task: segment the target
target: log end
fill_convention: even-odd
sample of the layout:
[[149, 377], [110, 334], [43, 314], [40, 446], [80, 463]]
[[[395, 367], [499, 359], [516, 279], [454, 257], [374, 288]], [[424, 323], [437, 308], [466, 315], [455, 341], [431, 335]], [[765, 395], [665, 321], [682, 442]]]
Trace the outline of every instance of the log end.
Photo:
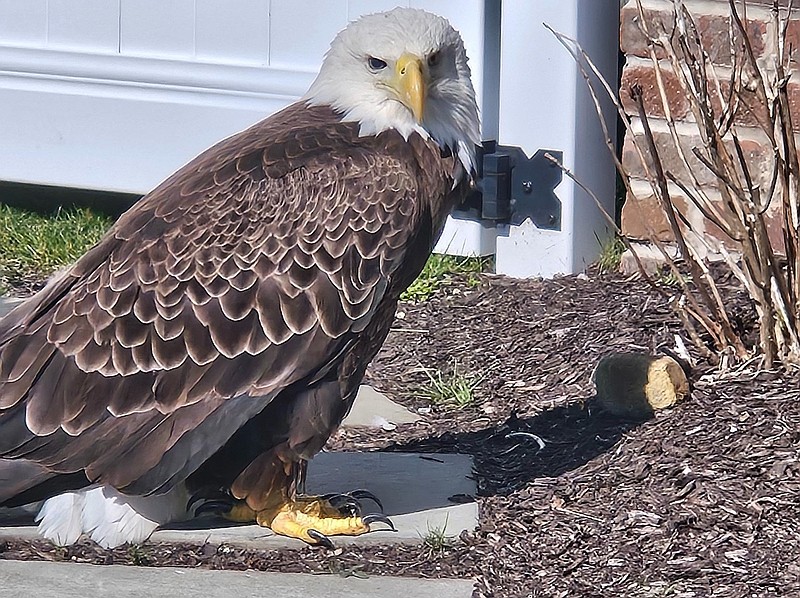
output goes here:
[[598, 402], [608, 411], [621, 417], [641, 419], [652, 416], [654, 412], [674, 405], [688, 395], [689, 387], [687, 376], [680, 364], [669, 356], [655, 356], [639, 353], [620, 353], [604, 357], [599, 363], [594, 374]]

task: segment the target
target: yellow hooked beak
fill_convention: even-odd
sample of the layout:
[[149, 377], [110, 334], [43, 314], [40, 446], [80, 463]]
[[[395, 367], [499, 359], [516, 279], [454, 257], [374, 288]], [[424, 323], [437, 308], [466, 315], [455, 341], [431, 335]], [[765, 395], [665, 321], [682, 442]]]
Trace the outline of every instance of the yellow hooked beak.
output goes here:
[[393, 82], [393, 86], [400, 99], [412, 112], [416, 121], [421, 124], [423, 118], [427, 91], [423, 73], [422, 61], [416, 56], [406, 53], [397, 60], [395, 76]]

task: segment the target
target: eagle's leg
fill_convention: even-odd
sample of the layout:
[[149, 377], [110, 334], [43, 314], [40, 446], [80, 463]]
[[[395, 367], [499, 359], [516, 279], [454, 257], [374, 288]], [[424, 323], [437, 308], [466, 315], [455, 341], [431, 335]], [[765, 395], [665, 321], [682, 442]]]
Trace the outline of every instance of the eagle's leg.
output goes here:
[[376, 497], [366, 490], [357, 490], [347, 494], [307, 495], [302, 492], [307, 461], [303, 459], [292, 459], [284, 444], [258, 457], [238, 477], [227, 494], [218, 493], [205, 496], [195, 496], [206, 501], [195, 510], [196, 514], [206, 511], [216, 511], [228, 520], [244, 523], [255, 522], [279, 534], [300, 539], [308, 543], [332, 546], [329, 536], [345, 535], [354, 536], [369, 532], [373, 523], [382, 522], [394, 529], [392, 522], [382, 513], [362, 514], [361, 499], [368, 499], [380, 504]]

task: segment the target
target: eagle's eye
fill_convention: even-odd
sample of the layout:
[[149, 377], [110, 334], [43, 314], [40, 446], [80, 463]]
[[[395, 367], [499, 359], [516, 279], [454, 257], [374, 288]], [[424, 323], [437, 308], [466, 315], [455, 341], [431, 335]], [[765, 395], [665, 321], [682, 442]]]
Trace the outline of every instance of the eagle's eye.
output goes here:
[[436, 51], [427, 56], [427, 62], [430, 67], [434, 67], [435, 66], [439, 63], [440, 59], [440, 52]]
[[387, 63], [383, 60], [373, 57], [368, 57], [368, 63], [369, 67], [374, 71], [378, 71], [383, 69], [387, 67]]

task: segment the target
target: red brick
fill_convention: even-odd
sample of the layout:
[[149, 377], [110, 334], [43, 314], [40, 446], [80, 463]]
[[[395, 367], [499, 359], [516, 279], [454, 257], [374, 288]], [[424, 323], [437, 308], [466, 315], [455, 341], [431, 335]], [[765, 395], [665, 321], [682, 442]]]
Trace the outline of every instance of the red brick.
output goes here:
[[[692, 13], [693, 17], [704, 48], [715, 65], [730, 65], [732, 61], [731, 42], [730, 43], [731, 19], [726, 15]], [[620, 43], [621, 51], [630, 56], [649, 57], [648, 41], [640, 25], [640, 14], [635, 2], [631, 2], [622, 9], [621, 14]], [[663, 32], [672, 32], [674, 28], [674, 13], [670, 10], [643, 9], [647, 27], [651, 35], [658, 36]], [[745, 23], [754, 53], [757, 58], [763, 55], [765, 48], [765, 38], [767, 31], [767, 25], [764, 21], [750, 19]], [[667, 53], [659, 48], [655, 48], [658, 58], [666, 58]], [[690, 12], [693, 6], [688, 2]]]
[[[648, 116], [657, 118], [665, 116], [654, 69], [650, 64], [624, 67], [620, 89], [620, 96], [625, 111], [632, 116], [638, 116], [636, 105], [630, 96], [631, 85], [636, 82], [642, 87], [644, 104]], [[735, 120], [738, 126], [758, 126], [769, 129], [769, 107], [759, 100], [755, 92], [741, 87]], [[690, 101], [684, 94], [678, 79], [670, 69], [662, 66], [661, 73], [673, 118], [677, 122], [691, 119]], [[796, 131], [800, 132], [800, 82], [789, 82], [788, 87], [790, 110]], [[722, 114], [721, 102], [714, 83], [708, 82], [713, 112], [714, 120], [718, 121]], [[728, 91], [730, 84], [726, 79], [720, 82], [722, 96], [728, 101]]]
[[[620, 19], [620, 48], [623, 53], [630, 56], [649, 57], [648, 41], [640, 26], [639, 11], [635, 2], [631, 2], [621, 10]], [[644, 12], [648, 27], [651, 31], [654, 25], [667, 24], [671, 23], [670, 12], [650, 9], [645, 9]], [[662, 59], [666, 54], [657, 47], [657, 56]]]
[[[655, 196], [651, 195], [645, 195], [640, 198], [626, 201], [622, 211], [621, 227], [624, 234], [631, 239], [638, 240], [651, 241], [654, 235], [659, 242], [670, 243], [675, 240], [667, 218]], [[702, 223], [703, 230], [694, 231], [704, 234], [713, 248], [716, 244], [714, 240], [720, 241], [727, 247], [733, 251], [736, 247], [736, 243], [727, 236], [716, 226], [707, 220]], [[680, 194], [673, 194], [672, 198], [673, 204], [691, 222], [697, 222], [696, 208], [687, 198]], [[771, 230], [768, 225], [771, 241], [775, 230], [780, 237], [779, 225]], [[720, 203], [717, 208], [724, 212], [724, 206]], [[771, 213], [767, 221], [774, 221]]]
[[[773, 0], [748, 0], [748, 4], [761, 5], [772, 8], [773, 4]], [[784, 8], [786, 7], [793, 6], [797, 8], [796, 0], [779, 0], [779, 6]]]
[[733, 250], [735, 251], [737, 243], [723, 232], [724, 231], [708, 220], [705, 223], [704, 237], [714, 251], [720, 242], [729, 250]]
[[[744, 88], [740, 88], [739, 93], [739, 101], [735, 118], [736, 125], [747, 126], [766, 126], [769, 121], [768, 109], [763, 103], [758, 100], [758, 96], [754, 91]], [[716, 115], [722, 115], [721, 103], [718, 94], [714, 93], [712, 96], [712, 103]], [[720, 85], [723, 97], [727, 100], [730, 92], [730, 81], [722, 81]]]
[[774, 251], [781, 253], [785, 253], [785, 245], [783, 231], [783, 225], [782, 206], [776, 201], [777, 209], [770, 209], [766, 216], [766, 226], [769, 239]]
[[[670, 242], [674, 239], [667, 217], [655, 195], [645, 195], [641, 197], [628, 197], [622, 209], [621, 218], [621, 230], [629, 238], [637, 240], [652, 240], [653, 237], [662, 242]], [[673, 197], [674, 205], [684, 213], [687, 208], [686, 199], [681, 196]]]
[[[633, 115], [638, 114], [635, 102], [630, 96], [629, 90], [634, 83], [641, 86], [643, 94], [643, 102], [647, 115], [664, 116], [663, 104], [657, 83], [656, 75], [653, 66], [647, 66], [628, 66], [623, 71], [620, 92], [622, 103], [627, 113]], [[661, 69], [661, 75], [664, 85], [670, 110], [674, 119], [681, 119], [689, 113], [689, 103], [681, 88], [678, 80], [674, 73], [667, 69]]]
[[[654, 195], [645, 195], [640, 198], [627, 201], [622, 209], [622, 229], [625, 234], [634, 239], [648, 240], [653, 233], [659, 241], [668, 242], [673, 240], [667, 218]], [[769, 238], [775, 250], [779, 252], [783, 250], [781, 207], [777, 195], [766, 215], [766, 221]], [[710, 239], [721, 241], [731, 249], [735, 248], [735, 242], [710, 221], [704, 221], [704, 234]], [[687, 210], [697, 210], [685, 196], [678, 192], [673, 194], [673, 202], [682, 213], [687, 214]], [[755, 164], [753, 177], [761, 182], [761, 189], [766, 191], [769, 185], [767, 181], [771, 164], [765, 164], [763, 172], [759, 172]], [[752, 148], [743, 147], [746, 156], [752, 156], [767, 150], [759, 144], [752, 144]], [[723, 215], [727, 209], [719, 199], [717, 209]], [[713, 196], [719, 195], [715, 191]]]
[[[694, 15], [695, 21], [704, 48], [707, 52], [712, 63], [719, 65], [728, 65], [732, 63], [731, 31], [735, 26], [729, 16], [717, 15]], [[767, 32], [767, 23], [757, 20], [749, 20], [744, 24], [756, 59], [764, 54], [765, 44], [764, 39]], [[735, 48], [736, 51], [742, 51], [742, 48]]]
[[[776, 201], [765, 215], [765, 221], [768, 237], [774, 251], [781, 253], [784, 251], [784, 244], [782, 228], [782, 219], [780, 205]], [[732, 239], [714, 224], [709, 221], [705, 221], [705, 236], [711, 241], [712, 247], [715, 245], [714, 240], [723, 243], [727, 248], [735, 250], [740, 243]]]
[[787, 28], [785, 43], [785, 50], [789, 55], [792, 63], [795, 63], [795, 67], [798, 60], [797, 52], [800, 47], [800, 21], [796, 18], [790, 21]]
[[[675, 175], [678, 179], [689, 183], [689, 177], [681, 160], [670, 133], [666, 132], [655, 132], [653, 135], [663, 169]], [[692, 170], [702, 186], [710, 187], [717, 185], [717, 179], [713, 174], [692, 152], [692, 147], [703, 147], [699, 135], [691, 137], [682, 137], [681, 141], [683, 152]], [[629, 174], [635, 178], [645, 178], [645, 171], [640, 158], [629, 135], [627, 135], [623, 148], [623, 164]], [[640, 141], [648, 168], [653, 173], [653, 162], [650, 155], [646, 151], [643, 137]]]
[[[715, 65], [729, 66], [732, 61], [730, 37], [731, 24], [729, 15], [702, 11], [708, 3], [687, 0], [686, 6], [693, 15], [705, 50]], [[622, 211], [622, 224], [624, 232], [633, 238], [647, 239], [650, 229], [664, 242], [673, 238], [665, 216], [654, 196], [627, 201]], [[624, 68], [619, 94], [627, 112], [634, 116], [638, 112], [628, 90], [633, 82], [641, 85], [646, 112], [653, 122], [665, 115], [653, 68], [650, 64], [635, 63]], [[629, 56], [649, 57], [648, 41], [638, 25], [639, 12], [635, 2], [631, 0], [621, 10], [620, 48]], [[751, 175], [764, 192], [768, 189], [773, 165], [772, 150], [763, 144], [748, 140], [741, 142]], [[769, 125], [768, 110], [752, 91], [741, 90], [739, 109], [735, 121], [739, 128], [750, 126], [765, 127]], [[677, 122], [693, 120], [690, 105], [673, 73], [667, 69], [661, 68], [671, 113]], [[664, 168], [680, 178], [687, 176], [669, 133], [656, 132], [655, 139]], [[757, 58], [763, 58], [771, 51], [766, 46], [770, 27], [760, 10], [752, 13], [760, 18], [748, 20], [746, 24], [749, 39]], [[715, 177], [691, 152], [692, 147], [702, 145], [698, 135], [682, 139], [683, 147], [691, 168], [704, 187], [712, 189], [719, 185]], [[783, 246], [782, 221], [779, 202], [778, 197], [766, 216], [769, 239], [779, 251]], [[800, 50], [800, 15], [790, 21], [787, 36], [787, 48], [795, 68]], [[644, 13], [649, 27], [672, 29], [672, 11], [647, 8]], [[800, 83], [793, 78], [788, 85], [790, 112], [796, 129], [800, 134]], [[626, 140], [622, 156], [623, 164], [634, 178], [643, 178], [643, 169], [630, 141]], [[731, 243], [718, 227], [705, 221], [706, 235]], [[721, 110], [713, 82], [709, 82], [715, 119], [719, 118]], [[682, 194], [674, 198], [679, 209], [695, 209]], [[750, 4], [770, 7], [773, 0], [750, 0]], [[719, 73], [724, 94], [729, 84], [724, 70]], [[727, 0], [718, 0], [717, 5], [727, 9]], [[788, 6], [790, 0], [779, 0], [782, 7]], [[657, 48], [658, 58], [666, 58]], [[728, 144], [729, 151], [735, 156], [732, 145]]]
[[795, 134], [800, 133], [800, 82], [791, 82], [787, 85], [790, 114]]
[[[767, 145], [749, 140], [743, 140], [740, 142], [751, 179], [764, 190], [768, 189], [771, 178], [773, 162], [771, 148]], [[663, 169], [673, 175], [691, 189], [693, 185], [669, 132], [654, 132], [654, 138]], [[703, 148], [702, 141], [699, 135], [681, 137], [681, 142], [688, 164], [703, 189], [720, 189], [720, 182], [714, 173], [701, 162], [692, 151], [694, 147]], [[634, 179], [645, 179], [646, 175], [639, 156], [629, 134], [625, 140], [622, 157], [623, 165], [630, 176]], [[729, 142], [725, 145], [738, 166], [733, 143]], [[651, 173], [654, 172], [650, 156], [645, 151], [645, 158]]]

